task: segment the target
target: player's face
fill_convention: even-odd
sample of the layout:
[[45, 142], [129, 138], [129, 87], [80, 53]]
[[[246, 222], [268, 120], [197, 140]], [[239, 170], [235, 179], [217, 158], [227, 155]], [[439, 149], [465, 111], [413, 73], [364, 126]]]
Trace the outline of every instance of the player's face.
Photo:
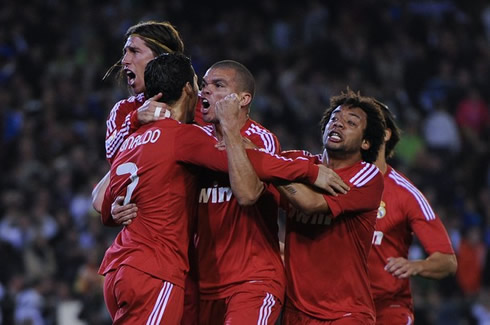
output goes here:
[[204, 121], [210, 123], [218, 123], [215, 112], [215, 106], [216, 102], [222, 99], [226, 96], [232, 93], [239, 93], [239, 89], [236, 78], [236, 72], [234, 69], [226, 68], [213, 68], [208, 70], [203, 78], [201, 91], [202, 105], [201, 111], [202, 111]]
[[148, 62], [152, 60], [155, 56], [151, 50], [142, 39], [136, 36], [129, 36], [124, 47], [123, 52], [124, 53], [122, 61], [123, 69], [127, 77], [128, 84], [133, 90], [137, 94], [145, 91], [144, 74], [145, 68]]
[[363, 141], [363, 134], [367, 124], [367, 115], [361, 108], [344, 106], [338, 106], [332, 113], [324, 131], [323, 140], [324, 148], [330, 153], [334, 153], [334, 152], [347, 154], [350, 153], [361, 153], [361, 149], [365, 146], [365, 141]]

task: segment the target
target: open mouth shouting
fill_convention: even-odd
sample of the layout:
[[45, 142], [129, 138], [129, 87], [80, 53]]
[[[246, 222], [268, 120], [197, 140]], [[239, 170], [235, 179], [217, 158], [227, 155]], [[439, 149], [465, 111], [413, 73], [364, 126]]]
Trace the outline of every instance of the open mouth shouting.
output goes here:
[[336, 143], [342, 141], [342, 136], [339, 132], [335, 131], [330, 131], [328, 135], [328, 140]]
[[209, 112], [210, 104], [208, 99], [204, 98], [202, 98], [202, 108], [201, 110], [203, 114], [205, 114]]
[[135, 83], [136, 79], [136, 74], [132, 71], [129, 69], [125, 68], [124, 71], [127, 77], [127, 82], [129, 86], [133, 87]]

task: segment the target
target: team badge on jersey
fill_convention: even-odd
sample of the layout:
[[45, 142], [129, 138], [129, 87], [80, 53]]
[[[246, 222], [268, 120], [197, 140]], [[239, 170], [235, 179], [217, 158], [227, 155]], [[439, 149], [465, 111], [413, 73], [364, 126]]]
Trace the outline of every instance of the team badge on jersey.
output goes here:
[[386, 205], [384, 201], [381, 201], [380, 204], [379, 209], [378, 207], [377, 219], [381, 219], [385, 217], [386, 213], [386, 209], [385, 207]]

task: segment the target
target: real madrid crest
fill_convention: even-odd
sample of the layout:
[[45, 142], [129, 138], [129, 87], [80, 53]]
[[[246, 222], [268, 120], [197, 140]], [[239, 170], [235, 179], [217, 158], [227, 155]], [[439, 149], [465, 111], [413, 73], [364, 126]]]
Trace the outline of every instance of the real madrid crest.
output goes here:
[[377, 218], [380, 219], [384, 218], [386, 214], [386, 209], [385, 207], [386, 205], [384, 201], [382, 201], [381, 200], [380, 205], [378, 209]]

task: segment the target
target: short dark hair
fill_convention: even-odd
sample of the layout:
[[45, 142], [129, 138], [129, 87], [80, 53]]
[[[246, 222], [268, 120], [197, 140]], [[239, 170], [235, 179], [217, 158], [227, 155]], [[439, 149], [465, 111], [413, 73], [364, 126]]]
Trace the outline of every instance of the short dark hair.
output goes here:
[[376, 99], [373, 99], [376, 104], [380, 107], [384, 117], [386, 125], [386, 128], [391, 130], [391, 135], [390, 139], [386, 142], [385, 147], [385, 159], [391, 158], [394, 154], [394, 150], [401, 137], [401, 132], [400, 128], [396, 124], [395, 116], [386, 104]]
[[330, 99], [330, 106], [326, 109], [320, 122], [322, 135], [324, 132], [327, 124], [330, 119], [332, 113], [338, 106], [357, 107], [363, 110], [367, 116], [367, 121], [363, 136], [363, 139], [369, 141], [371, 147], [367, 150], [361, 150], [362, 159], [367, 162], [371, 163], [375, 162], [379, 152], [379, 150], [383, 142], [386, 125], [382, 112], [378, 104], [376, 104], [372, 98], [361, 96], [359, 92], [355, 93], [347, 87], [347, 91], [335, 96]]
[[152, 97], [161, 92], [163, 95], [159, 101], [166, 103], [170, 105], [176, 102], [181, 97], [183, 88], [188, 81], [192, 86], [195, 73], [189, 58], [180, 53], [165, 53], [158, 56], [147, 64], [144, 75], [146, 88], [145, 96], [148, 98]]
[[255, 79], [252, 73], [242, 64], [236, 61], [232, 60], [223, 60], [217, 62], [210, 67], [210, 69], [219, 68], [227, 68], [235, 70], [237, 74], [237, 83], [241, 88], [240, 90], [250, 93], [252, 95], [252, 99], [255, 95]]

